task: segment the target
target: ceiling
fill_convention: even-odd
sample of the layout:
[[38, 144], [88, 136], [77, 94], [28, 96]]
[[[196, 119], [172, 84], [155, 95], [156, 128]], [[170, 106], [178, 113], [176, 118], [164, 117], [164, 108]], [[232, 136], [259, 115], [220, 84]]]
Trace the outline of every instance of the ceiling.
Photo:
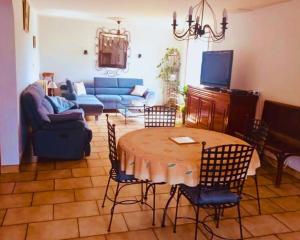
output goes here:
[[[32, 6], [42, 15], [48, 15], [66, 17], [83, 18], [106, 19], [109, 17], [121, 17], [126, 19], [137, 20], [144, 18], [170, 18], [174, 9], [180, 14], [185, 15], [190, 5], [194, 5], [200, 1], [194, 0], [121, 0], [117, 1], [109, 0], [30, 0]], [[236, 12], [251, 11], [260, 8], [288, 1], [290, 0], [207, 0], [213, 7], [217, 11], [227, 8], [230, 12]]]

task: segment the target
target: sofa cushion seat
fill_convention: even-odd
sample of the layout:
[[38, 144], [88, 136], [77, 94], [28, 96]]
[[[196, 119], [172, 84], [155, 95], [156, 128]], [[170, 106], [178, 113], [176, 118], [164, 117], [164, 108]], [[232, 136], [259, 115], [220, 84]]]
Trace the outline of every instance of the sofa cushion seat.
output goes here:
[[119, 95], [110, 95], [103, 94], [99, 95], [96, 95], [97, 98], [102, 102], [107, 102], [120, 103], [122, 99], [121, 98]]
[[93, 114], [97, 115], [102, 113], [104, 107], [102, 102], [101, 102], [93, 95], [82, 95], [77, 97], [76, 102], [79, 106], [79, 107], [84, 109], [86, 115], [87, 114]]
[[131, 95], [120, 95], [121, 99], [121, 103], [127, 105], [144, 105], [146, 102], [145, 98], [143, 97]]

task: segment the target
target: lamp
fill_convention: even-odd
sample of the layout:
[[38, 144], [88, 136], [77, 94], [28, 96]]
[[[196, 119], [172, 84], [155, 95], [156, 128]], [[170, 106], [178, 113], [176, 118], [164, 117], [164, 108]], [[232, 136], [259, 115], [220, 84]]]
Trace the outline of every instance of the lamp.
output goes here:
[[54, 89], [57, 89], [57, 86], [55, 82], [54, 81], [50, 81], [48, 84], [48, 89], [50, 89], [50, 92], [51, 96], [54, 96]]
[[[227, 28], [228, 20], [227, 10], [224, 8], [223, 15], [221, 26], [221, 31], [217, 33], [216, 27], [217, 29], [217, 23], [215, 14], [211, 6], [208, 2], [208, 0], [201, 0], [198, 4], [193, 7], [191, 6], [188, 13], [188, 21], [187, 19], [188, 26], [187, 30], [181, 32], [176, 30], [177, 26], [178, 26], [177, 21], [177, 14], [174, 10], [173, 17], [173, 34], [176, 40], [181, 40], [196, 39], [208, 35], [207, 38], [211, 39], [211, 41], [216, 42], [222, 40], [225, 36], [225, 32]], [[211, 11], [210, 12], [213, 17], [214, 23], [214, 27], [203, 23], [205, 7], [206, 8]], [[193, 16], [194, 13], [194, 18]]]

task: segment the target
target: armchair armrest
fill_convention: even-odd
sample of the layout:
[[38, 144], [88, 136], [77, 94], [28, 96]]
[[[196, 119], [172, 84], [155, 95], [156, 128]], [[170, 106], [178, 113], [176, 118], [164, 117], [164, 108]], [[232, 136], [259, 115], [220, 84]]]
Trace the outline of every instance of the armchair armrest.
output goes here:
[[54, 131], [61, 130], [65, 130], [82, 129], [87, 128], [88, 130], [88, 127], [84, 121], [64, 121], [66, 122], [48, 123], [44, 124], [42, 128], [44, 130]]

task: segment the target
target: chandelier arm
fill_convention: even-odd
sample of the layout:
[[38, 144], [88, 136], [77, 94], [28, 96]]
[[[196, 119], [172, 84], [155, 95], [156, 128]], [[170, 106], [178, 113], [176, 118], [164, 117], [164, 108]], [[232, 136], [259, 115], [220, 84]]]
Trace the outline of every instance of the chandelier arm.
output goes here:
[[215, 33], [211, 27], [207, 24], [203, 27], [204, 32], [207, 28], [210, 34], [211, 34], [213, 38], [217, 40], [219, 39], [219, 40], [223, 38], [225, 34], [223, 32], [221, 33]]
[[173, 30], [173, 33], [176, 38], [184, 38], [189, 32], [190, 34], [190, 31], [192, 27], [190, 27], [190, 28], [185, 31], [185, 32], [181, 34], [176, 32], [176, 29]]

